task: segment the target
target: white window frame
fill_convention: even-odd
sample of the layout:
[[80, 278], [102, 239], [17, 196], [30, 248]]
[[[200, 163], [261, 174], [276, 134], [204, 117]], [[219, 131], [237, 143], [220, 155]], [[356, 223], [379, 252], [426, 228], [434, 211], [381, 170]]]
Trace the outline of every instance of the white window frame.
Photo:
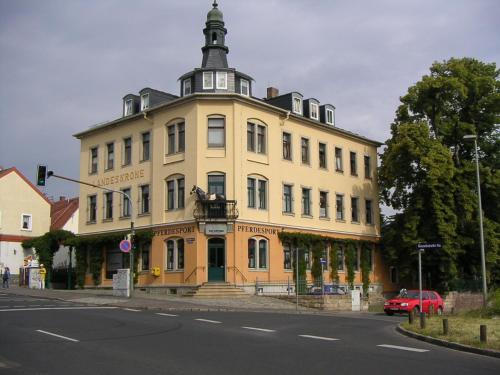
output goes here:
[[[302, 99], [298, 97], [293, 97], [292, 102], [292, 109], [294, 113], [298, 114], [302, 114]], [[296, 107], [296, 102], [298, 107], [297, 109]]]
[[[250, 89], [250, 84], [248, 80], [244, 79], [240, 79], [240, 94], [245, 96], [249, 96], [250, 94], [249, 87]], [[243, 87], [246, 87], [246, 92], [244, 92]]]
[[[330, 125], [334, 125], [334, 111], [331, 109], [326, 109], [325, 112], [325, 122]], [[329, 117], [331, 117], [331, 121], [329, 121]]]
[[[226, 147], [226, 126], [225, 118], [223, 117], [217, 117], [213, 116], [215, 117], [208, 117], [207, 120], [207, 144], [208, 148], [217, 148], [221, 149]], [[211, 127], [209, 126], [210, 122], [210, 120], [215, 120], [215, 119], [224, 121], [223, 122], [223, 128], [222, 126], [223, 132], [223, 139], [222, 143], [210, 143], [210, 131]], [[212, 129], [219, 129], [222, 127], [218, 126], [216, 127], [212, 127]]]
[[142, 111], [146, 110], [150, 108], [150, 97], [149, 93], [146, 93], [141, 95], [141, 111]]
[[[211, 71], [207, 72], [203, 72], [203, 88], [204, 90], [209, 89], [213, 89], [214, 87], [213, 76], [213, 72]], [[210, 85], [207, 85], [206, 83], [206, 79], [210, 74]]]
[[[248, 269], [251, 270], [265, 270], [269, 269], [269, 256], [270, 252], [269, 245], [269, 241], [267, 238], [259, 237], [250, 237], [247, 241], [247, 262], [248, 262], [249, 261], [248, 254], [248, 243], [250, 240], [254, 240], [256, 245], [255, 248], [255, 256], [254, 260], [255, 264], [255, 267], [251, 267], [248, 263], [247, 264]], [[266, 243], [266, 263], [264, 267], [260, 267], [260, 242], [262, 241]]]
[[[319, 217], [323, 219], [327, 219], [330, 217], [329, 206], [330, 208], [329, 201], [330, 197], [328, 196], [330, 195], [328, 190], [319, 190]], [[321, 212], [322, 209], [321, 204], [321, 195], [322, 193], [326, 194], [325, 211], [325, 215], [322, 215]]]
[[[293, 215], [294, 213], [294, 184], [288, 183], [282, 183], [282, 213], [286, 215]], [[286, 206], [285, 201], [285, 186], [289, 186], [290, 188], [290, 211], [285, 211]]]
[[[184, 271], [185, 267], [186, 256], [186, 241], [181, 237], [173, 237], [165, 240], [165, 260], [166, 258], [165, 270], [168, 272], [179, 272]], [[181, 240], [184, 242], [184, 265], [183, 269], [178, 267], [179, 260], [179, 256], [178, 241]], [[169, 268], [168, 249], [168, 243], [169, 241], [173, 241], [174, 245], [173, 252], [173, 267]]]
[[[30, 214], [22, 213], [21, 216], [21, 230], [24, 231], [32, 231], [32, 215]], [[27, 228], [24, 228], [24, 219], [25, 217], [28, 218], [28, 224]]]
[[183, 96], [189, 95], [192, 94], [191, 80], [192, 79], [188, 78], [184, 80], [183, 81]]
[[[228, 81], [227, 83], [228, 77], [227, 72], [221, 72], [217, 71], [216, 74], [216, 88], [219, 89], [227, 89], [227, 87]], [[223, 85], [219, 85], [219, 79], [220, 77], [224, 77], [224, 83]]]
[[127, 99], [124, 104], [124, 116], [128, 116], [132, 114], [133, 114], [133, 99]]
[[[310, 105], [310, 118], [312, 119], [319, 120], [319, 105], [316, 103], [311, 102]], [[312, 114], [315, 113], [315, 116]]]

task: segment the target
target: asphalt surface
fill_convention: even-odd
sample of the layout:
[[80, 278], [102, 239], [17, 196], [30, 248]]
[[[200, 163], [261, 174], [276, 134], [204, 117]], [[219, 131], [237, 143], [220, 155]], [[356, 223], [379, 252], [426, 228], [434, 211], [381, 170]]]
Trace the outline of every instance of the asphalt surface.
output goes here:
[[141, 309], [32, 297], [0, 292], [0, 373], [11, 374], [197, 374], [355, 374], [366, 372], [373, 374], [417, 374], [427, 373], [450, 374], [500, 374], [500, 359], [460, 352], [432, 345], [402, 336], [394, 331], [394, 326], [404, 318], [370, 314], [340, 314], [326, 315], [286, 312], [212, 311]]

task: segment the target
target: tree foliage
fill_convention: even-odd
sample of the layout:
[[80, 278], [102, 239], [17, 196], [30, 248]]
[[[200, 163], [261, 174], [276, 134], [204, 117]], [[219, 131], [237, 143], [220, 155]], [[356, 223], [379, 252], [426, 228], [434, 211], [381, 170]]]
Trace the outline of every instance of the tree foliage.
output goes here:
[[500, 102], [500, 90], [499, 73], [494, 63], [488, 64], [470, 58], [452, 59], [447, 61], [433, 63], [428, 74], [408, 90], [396, 112], [396, 118], [391, 127], [391, 137], [386, 143], [387, 147], [381, 157], [379, 179], [382, 201], [397, 211], [395, 215], [385, 221], [382, 227], [384, 252], [390, 265], [398, 266], [400, 279], [408, 283], [416, 280], [417, 267], [416, 244], [420, 242], [438, 242], [443, 244], [443, 249], [428, 251], [423, 257], [423, 266], [430, 286], [446, 290], [449, 283], [459, 278], [478, 278], [481, 274], [480, 261], [478, 211], [474, 154], [474, 143], [463, 139], [464, 135], [476, 134], [478, 142], [482, 199], [485, 223], [484, 228], [487, 266], [491, 284], [500, 283], [500, 239], [500, 142], [499, 138]]

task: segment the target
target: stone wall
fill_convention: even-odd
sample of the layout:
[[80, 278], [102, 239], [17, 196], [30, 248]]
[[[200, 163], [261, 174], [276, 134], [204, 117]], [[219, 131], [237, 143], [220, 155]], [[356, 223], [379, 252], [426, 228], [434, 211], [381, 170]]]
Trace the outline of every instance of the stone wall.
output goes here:
[[[310, 308], [313, 308], [321, 310], [334, 311], [352, 311], [352, 301], [350, 295], [325, 295], [324, 297], [320, 295], [306, 295], [304, 296], [299, 296], [299, 305]], [[363, 299], [361, 301], [361, 311], [368, 311], [368, 301]], [[284, 299], [292, 303], [296, 301], [296, 296], [281, 296], [280, 299]]]
[[471, 310], [480, 308], [483, 303], [483, 297], [481, 293], [461, 292], [449, 292], [444, 299], [445, 309], [444, 308], [445, 313], [457, 313]]

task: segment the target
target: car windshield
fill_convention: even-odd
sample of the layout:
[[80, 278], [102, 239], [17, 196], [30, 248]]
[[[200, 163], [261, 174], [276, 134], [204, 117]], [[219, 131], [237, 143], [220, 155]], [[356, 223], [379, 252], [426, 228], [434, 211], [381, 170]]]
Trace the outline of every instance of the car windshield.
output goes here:
[[409, 290], [411, 291], [406, 291], [406, 293], [402, 293], [397, 297], [400, 298], [406, 298], [415, 299], [419, 298], [419, 291], [413, 291]]

